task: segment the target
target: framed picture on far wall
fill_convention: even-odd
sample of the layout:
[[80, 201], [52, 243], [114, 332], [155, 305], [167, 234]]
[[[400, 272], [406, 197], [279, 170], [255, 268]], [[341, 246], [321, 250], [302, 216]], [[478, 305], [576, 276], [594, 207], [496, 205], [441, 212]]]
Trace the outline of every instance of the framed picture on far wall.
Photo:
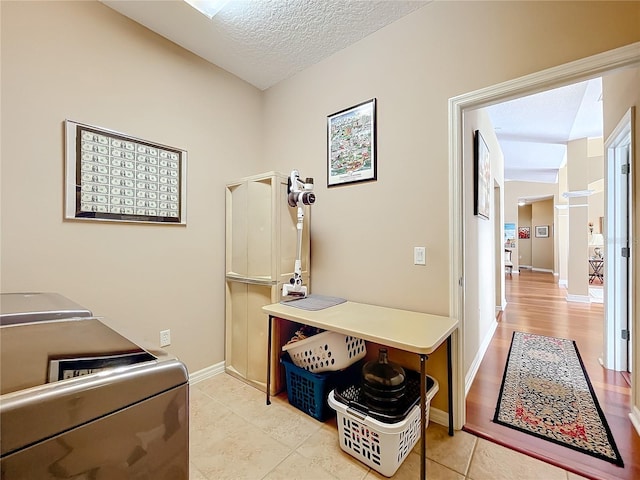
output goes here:
[[490, 197], [492, 185], [491, 182], [491, 167], [490, 163], [489, 150], [479, 130], [476, 130], [474, 140], [474, 183], [475, 187], [474, 198], [474, 214], [485, 219], [489, 219], [490, 209]]
[[545, 238], [549, 237], [549, 228], [548, 224], [543, 226], [536, 226], [535, 229], [535, 236], [539, 238]]
[[519, 227], [518, 230], [518, 238], [521, 239], [530, 239], [530, 227]]
[[516, 223], [504, 223], [504, 248], [511, 248], [515, 247], [516, 233]]

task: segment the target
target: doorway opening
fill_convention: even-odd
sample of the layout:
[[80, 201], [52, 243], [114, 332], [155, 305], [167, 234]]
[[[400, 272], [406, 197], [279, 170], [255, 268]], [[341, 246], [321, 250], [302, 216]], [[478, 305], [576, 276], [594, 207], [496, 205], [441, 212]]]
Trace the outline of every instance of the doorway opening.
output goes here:
[[[464, 199], [469, 193], [465, 193], [463, 157], [464, 148], [463, 115], [466, 110], [473, 110], [546, 90], [597, 77], [621, 68], [640, 65], [640, 59], [637, 44], [635, 44], [578, 61], [474, 92], [450, 99], [449, 105], [450, 131], [450, 218], [457, 220], [450, 223], [451, 252], [450, 285], [451, 296], [450, 303], [450, 314], [460, 320], [459, 334], [454, 343], [456, 359], [456, 374], [454, 379], [455, 399], [455, 428], [461, 429], [466, 420], [466, 394], [476, 373], [471, 371], [476, 359], [484, 356], [483, 346], [489, 347], [488, 343], [481, 340], [480, 345], [473, 345], [474, 339], [466, 336], [472, 333], [477, 336], [477, 325], [472, 324], [468, 325], [465, 315], [465, 283], [468, 283], [465, 260], [476, 252], [465, 252], [465, 239], [468, 234], [465, 228], [468, 211], [464, 204]], [[637, 351], [633, 344], [636, 340], [631, 337], [632, 351]]]
[[451, 253], [450, 273], [450, 314], [460, 321], [459, 334], [454, 343], [456, 359], [456, 372], [454, 380], [454, 387], [456, 394], [454, 409], [455, 429], [461, 429], [465, 420], [465, 392], [473, 378], [467, 376], [467, 369], [469, 352], [465, 352], [467, 345], [464, 311], [464, 299], [465, 275], [464, 262], [465, 256], [464, 245], [465, 231], [464, 224], [467, 212], [464, 207], [463, 176], [463, 112], [468, 109], [472, 110], [546, 90], [597, 77], [620, 68], [639, 66], [640, 56], [637, 43], [527, 76], [449, 99], [450, 143], [450, 218], [457, 220], [450, 222]]

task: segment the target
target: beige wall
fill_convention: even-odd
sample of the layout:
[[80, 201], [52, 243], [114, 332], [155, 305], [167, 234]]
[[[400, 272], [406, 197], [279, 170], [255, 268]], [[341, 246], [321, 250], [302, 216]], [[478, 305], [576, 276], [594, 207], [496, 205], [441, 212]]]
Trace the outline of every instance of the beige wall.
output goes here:
[[[434, 2], [268, 90], [265, 95], [265, 165], [283, 171], [296, 166], [304, 176], [315, 176], [317, 201], [313, 208], [312, 233], [312, 292], [343, 296], [353, 300], [440, 314], [449, 313], [449, 169], [448, 100], [452, 97], [640, 40], [637, 24], [638, 5], [626, 3], [589, 3], [588, 8], [581, 2]], [[378, 181], [331, 188], [326, 188], [326, 116], [373, 97], [378, 99]], [[415, 245], [426, 245], [427, 266], [413, 266], [412, 250]], [[479, 343], [486, 333], [479, 331], [474, 342]], [[505, 203], [505, 222], [509, 220]]]
[[600, 224], [601, 220], [605, 215], [604, 204], [605, 200], [604, 195], [604, 191], [598, 191], [588, 197], [588, 218], [589, 222], [593, 222], [593, 233], [602, 233]]
[[602, 137], [587, 138], [588, 171], [588, 184], [604, 179], [604, 142]]
[[[519, 212], [518, 199], [522, 197], [554, 198], [557, 203], [558, 184], [536, 182], [506, 181], [505, 184], [504, 209], [505, 209], [504, 223], [515, 223], [517, 227], [519, 223]], [[514, 272], [518, 269], [521, 264], [531, 267], [531, 257], [526, 254], [520, 254], [519, 249], [520, 242], [516, 242], [516, 248], [512, 256], [514, 264]], [[535, 231], [532, 225], [531, 233], [531, 237], [535, 238]], [[528, 259], [529, 263], [525, 263]], [[529, 214], [529, 220], [531, 219]]]
[[[313, 208], [312, 235], [312, 285], [315, 292], [331, 295], [347, 295], [354, 300], [445, 314], [449, 312], [448, 163], [447, 101], [450, 97], [619, 46], [640, 38], [636, 22], [627, 16], [637, 16], [638, 5], [603, 3], [590, 3], [587, 9], [582, 2], [434, 2], [268, 90], [265, 96], [265, 165], [283, 171], [296, 166], [303, 175], [316, 177], [317, 201]], [[326, 188], [326, 116], [374, 96], [378, 101], [378, 182]], [[427, 246], [427, 267], [415, 267], [412, 261], [412, 248], [418, 244]]]
[[[465, 258], [465, 317], [468, 321], [464, 334], [465, 356], [464, 372], [468, 371], [474, 361], [480, 361], [475, 357], [488, 332], [494, 332], [491, 327], [495, 324], [496, 308], [496, 297], [497, 279], [501, 279], [500, 286], [504, 281], [503, 269], [496, 269], [496, 249], [502, 253], [502, 234], [496, 239], [496, 227], [503, 224], [499, 208], [497, 213], [495, 205], [503, 200], [494, 198], [496, 189], [492, 188], [491, 209], [488, 220], [472, 214], [474, 203], [474, 194], [465, 196], [465, 210], [472, 213], [467, 216], [465, 224], [465, 251], [472, 253]], [[504, 166], [503, 155], [486, 109], [465, 112], [463, 120], [463, 130], [466, 134], [463, 141], [464, 159], [464, 183], [468, 191], [474, 192], [474, 132], [479, 130], [488, 148], [491, 162], [491, 185], [503, 186], [503, 176]]]
[[[554, 218], [554, 199], [549, 200], [541, 201], [532, 203], [531, 216], [532, 229], [531, 256], [531, 265], [534, 270], [538, 270], [554, 272], [554, 237], [555, 233]], [[536, 237], [535, 226], [548, 226], [548, 237]]]
[[600, 219], [605, 216], [605, 212], [604, 207], [605, 203], [604, 194], [604, 144], [602, 136], [597, 138], [591, 138], [587, 139], [588, 145], [588, 189], [593, 191], [594, 193], [588, 197], [588, 220], [593, 223], [594, 228], [592, 233], [602, 233], [600, 230]]
[[[377, 304], [442, 314], [449, 312], [449, 229], [448, 98], [640, 40], [637, 24], [639, 4], [627, 2], [531, 2], [434, 2], [262, 93], [95, 2], [2, 3], [2, 290], [54, 290], [130, 326], [153, 342], [162, 328], [172, 328], [173, 350], [194, 370], [222, 361], [224, 330], [224, 183], [237, 177], [269, 170], [299, 169], [303, 176], [315, 177], [317, 200], [312, 213], [312, 291]], [[188, 223], [187, 228], [62, 223], [62, 121], [66, 118], [96, 124], [189, 150]], [[327, 189], [326, 185], [326, 115], [373, 97], [378, 99], [378, 181]], [[427, 266], [413, 266], [413, 246], [427, 246]], [[440, 351], [428, 363], [445, 388]], [[110, 70], [82, 60], [95, 54], [119, 68]], [[173, 253], [162, 266], [156, 259]], [[39, 142], [29, 140], [35, 130]], [[144, 76], [128, 74], [142, 69]]]
[[[640, 225], [640, 194], [638, 190], [639, 181], [638, 176], [638, 166], [640, 162], [640, 68], [621, 70], [603, 78], [604, 138], [608, 138], [630, 107], [635, 106], [635, 130], [633, 139], [635, 151], [633, 163], [634, 205], [634, 213], [631, 236], [633, 243], [631, 247], [633, 253], [638, 251], [638, 225]], [[633, 364], [631, 369], [634, 373], [632, 397], [631, 403], [634, 409], [634, 415], [636, 422], [640, 422], [640, 367], [639, 342], [634, 339], [633, 348]], [[638, 304], [640, 297], [638, 292], [640, 265], [640, 256], [635, 255], [633, 276], [631, 280], [633, 292], [632, 308], [633, 330], [637, 334], [631, 337], [635, 339], [640, 331], [640, 311]]]
[[[224, 360], [224, 184], [237, 177], [257, 172], [262, 143], [261, 92], [237, 78], [191, 54], [97, 2], [2, 2], [1, 46], [2, 68], [2, 238], [1, 265], [2, 291], [55, 291], [67, 296], [135, 335], [158, 345], [160, 329], [171, 329], [172, 345], [167, 349], [180, 357], [192, 372]], [[67, 119], [96, 125], [187, 150], [187, 227], [145, 225], [63, 222], [63, 121]]]

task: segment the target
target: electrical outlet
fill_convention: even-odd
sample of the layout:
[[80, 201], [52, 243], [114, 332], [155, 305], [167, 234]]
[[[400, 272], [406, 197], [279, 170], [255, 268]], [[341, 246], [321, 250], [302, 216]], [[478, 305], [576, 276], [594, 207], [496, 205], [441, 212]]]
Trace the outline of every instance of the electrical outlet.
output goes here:
[[160, 347], [165, 347], [170, 345], [171, 343], [171, 334], [169, 329], [161, 331], [160, 332]]
[[426, 251], [425, 247], [414, 247], [414, 265], [426, 265]]

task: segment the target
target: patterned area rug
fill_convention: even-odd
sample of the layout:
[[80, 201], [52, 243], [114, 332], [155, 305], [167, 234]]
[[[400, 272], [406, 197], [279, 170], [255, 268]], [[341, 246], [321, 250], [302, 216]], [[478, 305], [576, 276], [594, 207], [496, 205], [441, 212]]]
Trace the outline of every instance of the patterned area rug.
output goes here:
[[623, 462], [605, 418], [597, 400], [574, 341], [514, 331], [494, 418], [494, 422], [605, 460], [622, 467]]

